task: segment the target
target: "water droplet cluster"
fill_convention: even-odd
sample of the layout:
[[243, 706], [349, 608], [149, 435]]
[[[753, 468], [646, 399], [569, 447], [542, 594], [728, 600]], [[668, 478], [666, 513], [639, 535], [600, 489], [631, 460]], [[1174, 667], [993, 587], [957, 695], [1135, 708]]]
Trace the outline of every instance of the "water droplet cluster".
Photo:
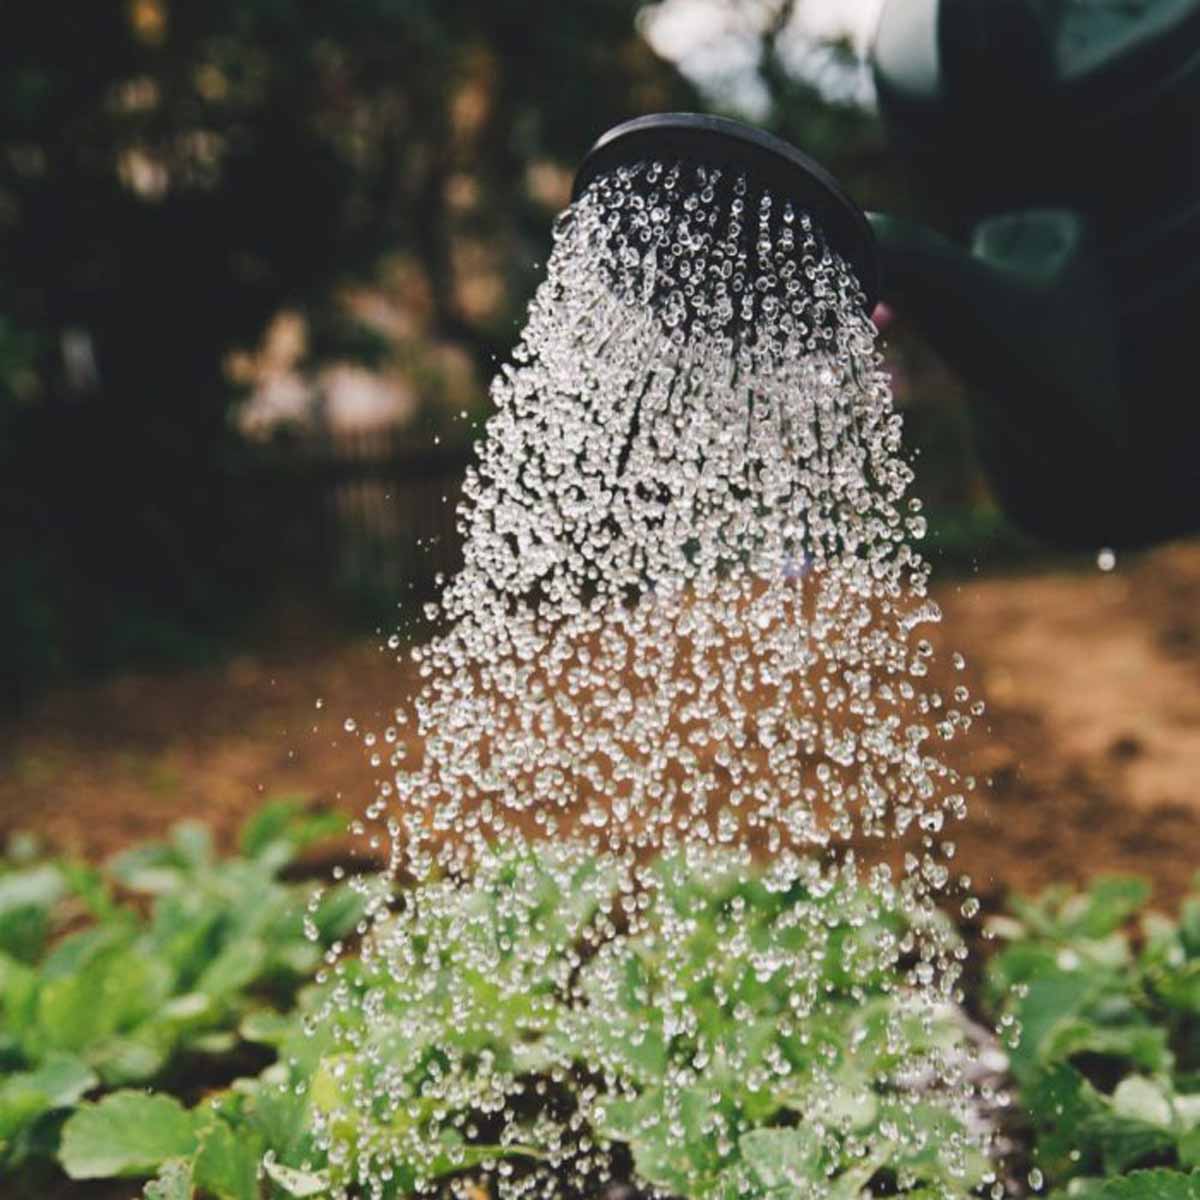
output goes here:
[[[649, 1122], [669, 1149], [702, 1131], [717, 1175], [756, 1120], [752, 1103], [721, 1109], [721, 1079], [740, 1078], [753, 1094], [787, 1094], [789, 1113], [856, 1163], [870, 1164], [882, 1143], [964, 1161], [971, 1149], [960, 1136], [929, 1132], [914, 1115], [932, 1093], [970, 1107], [962, 1064], [929, 1032], [956, 992], [963, 953], [937, 906], [954, 882], [949, 825], [964, 816], [970, 785], [946, 763], [943, 748], [979, 715], [962, 685], [945, 698], [927, 686], [933, 648], [921, 628], [941, 620], [916, 543], [925, 527], [860, 286], [804, 211], [744, 180], [693, 163], [646, 163], [599, 178], [556, 223], [554, 251], [517, 349], [491, 385], [494, 409], [459, 511], [466, 561], [429, 614], [441, 632], [412, 652], [423, 683], [385, 731], [361, 734], [383, 775], [363, 828], [391, 865], [364, 925], [361, 959], [331, 962], [334, 999], [323, 1020], [344, 1042], [345, 1077], [324, 1080], [322, 1138], [352, 1186], [383, 1195], [405, 1162], [403, 1187], [418, 1190], [451, 1164], [485, 1171], [501, 1194], [549, 1196], [610, 1178], [613, 1129]], [[905, 1002], [872, 1056], [825, 1043], [821, 1032], [834, 1006], [859, 1005], [865, 1029], [880, 993]], [[726, 1195], [753, 1191], [753, 1179], [733, 1174]], [[529, 1146], [525, 1161], [495, 1148]]]

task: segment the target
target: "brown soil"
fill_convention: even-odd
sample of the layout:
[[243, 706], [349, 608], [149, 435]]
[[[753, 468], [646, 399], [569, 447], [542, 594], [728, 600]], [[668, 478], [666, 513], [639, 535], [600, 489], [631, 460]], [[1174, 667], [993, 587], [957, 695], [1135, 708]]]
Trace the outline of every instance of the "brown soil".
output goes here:
[[[937, 639], [946, 687], [952, 686], [949, 651], [960, 648], [968, 656], [967, 682], [988, 700], [988, 716], [954, 752], [956, 766], [984, 780], [967, 821], [956, 827], [957, 864], [989, 898], [1009, 888], [1028, 890], [1058, 879], [1078, 881], [1111, 869], [1151, 875], [1162, 903], [1171, 903], [1186, 889], [1200, 854], [1200, 543], [1190, 541], [1124, 560], [1108, 575], [1095, 568], [945, 582], [936, 592], [946, 614]], [[96, 858], [192, 816], [212, 822], [227, 843], [245, 815], [266, 797], [296, 793], [358, 813], [370, 798], [372, 776], [360, 742], [341, 729], [346, 716], [373, 727], [411, 685], [412, 668], [376, 641], [344, 646], [293, 660], [242, 658], [211, 670], [167, 678], [133, 677], [53, 695], [22, 721], [0, 732], [0, 833], [32, 829], [55, 847]]]

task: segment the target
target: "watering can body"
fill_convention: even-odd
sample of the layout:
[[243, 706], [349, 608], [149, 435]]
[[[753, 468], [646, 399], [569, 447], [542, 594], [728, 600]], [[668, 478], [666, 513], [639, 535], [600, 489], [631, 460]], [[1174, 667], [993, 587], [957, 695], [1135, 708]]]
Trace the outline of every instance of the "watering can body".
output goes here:
[[972, 386], [979, 450], [1001, 500], [1021, 525], [1057, 544], [1086, 547], [1139, 545], [1200, 529], [1200, 405], [1197, 390], [1200, 307], [1200, 0], [888, 0], [881, 18], [873, 57], [877, 91], [892, 143], [912, 164], [946, 216], [946, 236], [886, 217], [872, 217], [879, 244], [884, 296], [905, 307]]

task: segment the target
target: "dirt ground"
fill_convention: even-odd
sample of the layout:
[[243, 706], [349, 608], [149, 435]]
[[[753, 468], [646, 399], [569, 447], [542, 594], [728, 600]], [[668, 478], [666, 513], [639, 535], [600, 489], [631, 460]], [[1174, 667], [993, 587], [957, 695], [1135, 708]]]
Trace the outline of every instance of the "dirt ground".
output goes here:
[[[1105, 870], [1137, 871], [1153, 877], [1160, 902], [1171, 905], [1186, 889], [1200, 855], [1200, 542], [1185, 542], [1121, 560], [1110, 574], [1093, 567], [945, 581], [935, 592], [944, 610], [938, 657], [949, 680], [949, 652], [960, 649], [968, 658], [968, 684], [988, 701], [988, 715], [955, 752], [957, 766], [991, 782], [976, 794], [969, 819], [955, 828], [959, 865], [993, 903], [1009, 888], [1028, 890], [1058, 879], [1080, 881]], [[203, 817], [229, 839], [244, 815], [267, 797], [296, 793], [358, 813], [370, 799], [372, 775], [360, 742], [341, 729], [348, 715], [368, 727], [411, 687], [411, 670], [376, 639], [305, 654], [305, 642], [295, 645], [295, 657], [238, 658], [212, 670], [171, 677], [132, 677], [52, 695], [20, 722], [0, 730], [0, 834], [32, 829], [54, 846], [93, 858], [163, 831], [181, 817]]]

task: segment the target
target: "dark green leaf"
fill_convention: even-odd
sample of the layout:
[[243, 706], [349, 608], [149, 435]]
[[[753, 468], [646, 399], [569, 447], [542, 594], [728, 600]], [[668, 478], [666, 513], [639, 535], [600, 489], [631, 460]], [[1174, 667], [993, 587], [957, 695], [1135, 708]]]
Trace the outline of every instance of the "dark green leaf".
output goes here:
[[1183, 965], [1162, 967], [1147, 972], [1154, 994], [1165, 1004], [1184, 1013], [1200, 1015], [1200, 960], [1192, 959]]
[[49, 910], [35, 907], [13, 909], [0, 916], [0, 951], [24, 962], [34, 962], [44, 950], [50, 930], [51, 919]]
[[[1079, 1131], [1090, 1118], [1106, 1114], [1105, 1101], [1072, 1066], [1058, 1064], [1037, 1074], [1032, 1083], [1023, 1089], [1022, 1099], [1038, 1133], [1039, 1162], [1051, 1178], [1067, 1177], [1099, 1163], [1099, 1150], [1094, 1146], [1081, 1146]], [[1085, 1153], [1082, 1159], [1074, 1157], [1076, 1152]]]
[[1050, 1062], [1045, 1049], [1051, 1044], [1051, 1035], [1058, 1024], [1079, 1014], [1086, 1002], [1096, 994], [1098, 984], [1087, 971], [1061, 971], [1034, 978], [1025, 985], [1027, 990], [1016, 1009], [1022, 1026], [1020, 1041], [1012, 1056], [1013, 1069], [1019, 1079], [1023, 1078], [1036, 1063]]
[[1178, 1141], [1177, 1150], [1181, 1166], [1187, 1168], [1200, 1167], [1200, 1128], [1195, 1128], [1184, 1134]]
[[228, 919], [228, 903], [217, 898], [182, 887], [179, 891], [160, 895], [154, 904], [147, 940], [153, 953], [169, 962], [177, 974], [179, 987], [191, 988], [200, 973], [220, 950], [223, 927]]
[[1083, 1017], [1063, 1021], [1053, 1026], [1040, 1047], [1040, 1055], [1045, 1062], [1065, 1061], [1078, 1054], [1086, 1052], [1126, 1060], [1133, 1066], [1147, 1072], [1156, 1072], [1168, 1069], [1172, 1062], [1172, 1056], [1168, 1048], [1168, 1030], [1147, 1024], [1129, 1026], [1105, 1027]]
[[256, 1200], [259, 1194], [258, 1173], [264, 1149], [261, 1139], [251, 1130], [240, 1129], [235, 1133], [225, 1121], [217, 1119], [200, 1133], [200, 1146], [194, 1162], [194, 1178], [198, 1187], [220, 1200]]
[[327, 942], [346, 936], [361, 918], [365, 909], [366, 899], [357, 891], [348, 885], [344, 884], [325, 892], [312, 915], [322, 941]]
[[243, 827], [239, 841], [241, 852], [248, 857], [261, 859], [269, 854], [278, 866], [309, 845], [344, 832], [346, 823], [344, 817], [335, 812], [327, 811], [314, 813], [305, 811], [307, 797], [285, 797], [269, 803], [252, 816]]
[[1099, 1191], [1100, 1200], [1200, 1200], [1200, 1172], [1187, 1173], [1162, 1169], [1134, 1172], [1122, 1178], [1107, 1181]]
[[252, 983], [263, 971], [267, 961], [267, 949], [258, 938], [243, 938], [229, 943], [198, 978], [194, 990], [221, 1000]]
[[1200, 897], [1193, 896], [1185, 900], [1181, 907], [1179, 926], [1179, 931], [1182, 942], [1189, 957], [1200, 957]]
[[1073, 933], [1094, 939], [1103, 938], [1121, 928], [1149, 899], [1152, 890], [1148, 881], [1141, 877], [1112, 875], [1101, 877], [1093, 883], [1086, 894], [1086, 902], [1078, 913], [1070, 914], [1069, 927]]
[[1175, 1144], [1170, 1131], [1156, 1124], [1111, 1113], [1090, 1116], [1079, 1125], [1077, 1135], [1080, 1143], [1089, 1144], [1098, 1149], [1106, 1174], [1118, 1174], [1127, 1170], [1148, 1156], [1170, 1148]]
[[61, 870], [52, 864], [0, 875], [0, 951], [22, 961], [32, 962], [42, 950], [50, 927], [51, 910], [66, 891], [66, 884]]

